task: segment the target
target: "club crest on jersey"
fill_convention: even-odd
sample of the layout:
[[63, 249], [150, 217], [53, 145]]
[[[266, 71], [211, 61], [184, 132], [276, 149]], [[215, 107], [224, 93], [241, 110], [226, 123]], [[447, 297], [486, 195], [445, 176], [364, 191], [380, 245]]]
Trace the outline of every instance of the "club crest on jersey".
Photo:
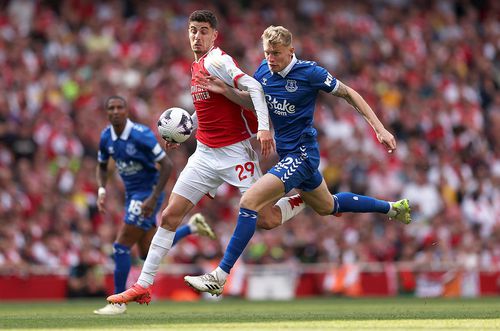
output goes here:
[[126, 153], [129, 155], [134, 155], [137, 151], [137, 150], [134, 144], [128, 143], [126, 146]]
[[267, 85], [267, 78], [263, 77], [261, 81], [262, 85]]
[[287, 85], [286, 83], [285, 89], [289, 92], [293, 92], [297, 91], [298, 88], [296, 80], [287, 80]]

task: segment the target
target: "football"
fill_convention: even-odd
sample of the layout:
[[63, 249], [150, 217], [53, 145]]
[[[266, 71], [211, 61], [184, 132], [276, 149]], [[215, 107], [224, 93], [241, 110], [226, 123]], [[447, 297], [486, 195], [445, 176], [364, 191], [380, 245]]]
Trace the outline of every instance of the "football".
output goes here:
[[157, 123], [158, 127], [158, 131], [161, 137], [167, 141], [177, 143], [182, 143], [187, 140], [190, 136], [193, 130], [193, 122], [189, 113], [185, 110], [181, 108], [177, 107], [173, 107], [166, 110], [162, 113]]

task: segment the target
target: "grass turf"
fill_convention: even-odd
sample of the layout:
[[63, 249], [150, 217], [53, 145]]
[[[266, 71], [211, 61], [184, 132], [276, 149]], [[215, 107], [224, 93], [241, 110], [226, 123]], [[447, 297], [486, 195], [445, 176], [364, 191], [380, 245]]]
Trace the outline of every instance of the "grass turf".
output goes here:
[[500, 297], [478, 299], [416, 299], [412, 298], [356, 299], [334, 298], [306, 299], [283, 302], [270, 301], [255, 302], [237, 299], [225, 299], [221, 301], [178, 302], [156, 301], [149, 306], [129, 304], [127, 314], [116, 316], [99, 316], [92, 313], [94, 309], [101, 307], [106, 303], [102, 300], [84, 300], [60, 302], [0, 302], [0, 330], [40, 329], [51, 330], [76, 330], [80, 329], [97, 330], [166, 330], [223, 330], [227, 329], [246, 330], [276, 330], [280, 329], [295, 330], [430, 330], [500, 330]]

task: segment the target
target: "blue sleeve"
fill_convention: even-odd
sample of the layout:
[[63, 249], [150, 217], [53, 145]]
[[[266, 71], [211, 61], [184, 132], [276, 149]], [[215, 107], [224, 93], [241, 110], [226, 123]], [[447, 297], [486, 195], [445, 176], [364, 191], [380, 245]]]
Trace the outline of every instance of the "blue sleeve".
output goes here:
[[109, 159], [109, 155], [108, 151], [106, 147], [106, 139], [104, 133], [104, 131], [101, 135], [99, 146], [98, 155], [98, 162], [101, 163], [106, 163]]
[[152, 155], [154, 160], [157, 161], [164, 157], [166, 154], [159, 144], [156, 138], [153, 133], [149, 128], [145, 127], [146, 128], [142, 134], [141, 137], [140, 141], [142, 145], [143, 145], [146, 152], [148, 154]]
[[316, 65], [316, 66], [312, 67], [309, 77], [309, 81], [312, 87], [316, 89], [324, 91], [328, 93], [332, 92], [336, 87], [337, 83], [337, 79], [324, 68]]

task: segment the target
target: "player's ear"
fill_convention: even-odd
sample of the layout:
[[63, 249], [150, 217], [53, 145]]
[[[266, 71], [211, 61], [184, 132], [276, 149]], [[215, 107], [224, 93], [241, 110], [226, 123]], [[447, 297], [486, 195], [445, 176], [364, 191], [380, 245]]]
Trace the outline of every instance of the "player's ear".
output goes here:
[[218, 30], [214, 30], [213, 39], [214, 42], [217, 38], [218, 34]]
[[290, 51], [290, 55], [293, 55], [295, 50], [293, 46], [290, 46], [289, 51]]

